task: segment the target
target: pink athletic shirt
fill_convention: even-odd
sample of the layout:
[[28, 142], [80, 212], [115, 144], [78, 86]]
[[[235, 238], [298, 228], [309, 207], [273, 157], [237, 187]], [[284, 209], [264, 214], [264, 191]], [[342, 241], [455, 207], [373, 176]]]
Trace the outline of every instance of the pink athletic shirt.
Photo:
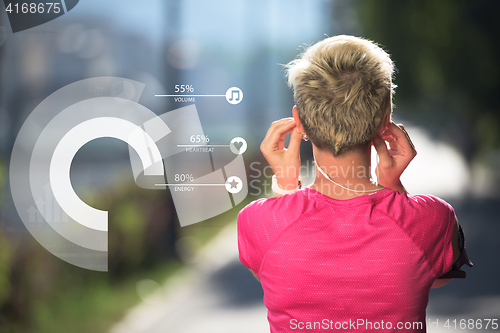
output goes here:
[[295, 193], [277, 198], [260, 199], [251, 203], [240, 212], [238, 218], [238, 244], [240, 261], [259, 276], [264, 292], [264, 303], [267, 308], [271, 332], [315, 332], [338, 331], [361, 332], [365, 331], [388, 332], [425, 332], [426, 309], [430, 287], [435, 279], [450, 270], [453, 262], [452, 238], [455, 220], [454, 210], [449, 204], [439, 198], [428, 195], [407, 195], [386, 189], [367, 195], [346, 200], [337, 200], [324, 195], [310, 188], [305, 188]]

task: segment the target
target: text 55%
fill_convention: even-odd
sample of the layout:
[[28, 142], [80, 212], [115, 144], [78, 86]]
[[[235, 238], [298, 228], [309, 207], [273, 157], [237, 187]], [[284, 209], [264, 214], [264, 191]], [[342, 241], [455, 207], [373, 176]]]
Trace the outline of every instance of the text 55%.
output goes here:
[[175, 85], [174, 88], [175, 93], [183, 93], [185, 92], [192, 93], [194, 92], [194, 88], [193, 85]]

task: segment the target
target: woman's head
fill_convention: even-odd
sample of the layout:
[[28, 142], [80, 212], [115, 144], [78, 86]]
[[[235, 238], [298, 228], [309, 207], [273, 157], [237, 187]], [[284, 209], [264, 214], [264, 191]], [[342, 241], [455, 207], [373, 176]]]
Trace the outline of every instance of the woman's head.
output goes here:
[[392, 82], [392, 75], [394, 71], [394, 66], [388, 54], [381, 48], [373, 42], [357, 37], [341, 35], [328, 38], [311, 46], [297, 59], [291, 62], [287, 66], [289, 85], [293, 87], [295, 100], [300, 121], [306, 133], [317, 148], [331, 151], [334, 156], [353, 150], [369, 143], [377, 131], [385, 116], [390, 115], [392, 111], [392, 97], [395, 86]]

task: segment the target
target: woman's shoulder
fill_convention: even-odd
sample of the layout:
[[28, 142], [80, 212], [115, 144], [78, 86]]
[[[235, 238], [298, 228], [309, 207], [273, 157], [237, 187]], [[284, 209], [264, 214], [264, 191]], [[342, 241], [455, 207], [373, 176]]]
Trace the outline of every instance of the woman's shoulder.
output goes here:
[[418, 211], [425, 210], [453, 211], [453, 207], [449, 203], [442, 199], [436, 196], [428, 194], [426, 195], [421, 194], [413, 195], [408, 194], [404, 193], [405, 194], [399, 194], [399, 199], [403, 205]]
[[238, 241], [240, 253], [240, 258], [244, 264], [255, 272], [259, 272], [260, 263], [266, 252], [279, 237], [284, 230], [298, 220], [301, 214], [304, 210], [301, 203], [300, 193], [288, 194], [282, 197], [268, 198], [259, 199], [252, 202], [240, 211], [237, 222], [238, 228]]
[[255, 214], [260, 215], [270, 213], [277, 213], [281, 211], [288, 211], [292, 208], [297, 208], [301, 201], [303, 201], [303, 195], [299, 192], [293, 194], [289, 194], [279, 197], [261, 198], [253, 201], [246, 206], [240, 211], [240, 215], [243, 214]]
[[242, 224], [247, 221], [253, 225], [260, 223], [269, 224], [271, 220], [280, 229], [285, 227], [298, 218], [302, 214], [310, 209], [306, 196], [304, 196], [302, 190], [292, 194], [288, 194], [281, 197], [262, 198], [253, 201], [241, 210], [238, 216], [238, 223]]
[[448, 221], [454, 220], [454, 209], [448, 202], [434, 195], [412, 195], [405, 193], [400, 194], [394, 190], [389, 196], [377, 203], [377, 210], [381, 211], [403, 224], [408, 224], [414, 221], [426, 221], [426, 225], [431, 225], [434, 223], [448, 223]]

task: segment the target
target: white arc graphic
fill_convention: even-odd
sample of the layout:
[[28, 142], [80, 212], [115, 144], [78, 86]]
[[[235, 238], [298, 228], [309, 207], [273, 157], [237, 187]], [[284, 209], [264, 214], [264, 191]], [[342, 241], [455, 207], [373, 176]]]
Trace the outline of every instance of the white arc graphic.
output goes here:
[[108, 212], [96, 209], [88, 205], [79, 198], [72, 187], [70, 179], [70, 169], [73, 158], [81, 147], [91, 141], [98, 138], [109, 137], [118, 139], [128, 143], [139, 155], [145, 175], [162, 176], [164, 173], [161, 155], [153, 140], [146, 132], [136, 125], [123, 119], [110, 117], [101, 117], [85, 121], [72, 129], [64, 136], [55, 149], [50, 166], [50, 182], [54, 196], [61, 207], [72, 219], [89, 228], [101, 231], [108, 231]]

